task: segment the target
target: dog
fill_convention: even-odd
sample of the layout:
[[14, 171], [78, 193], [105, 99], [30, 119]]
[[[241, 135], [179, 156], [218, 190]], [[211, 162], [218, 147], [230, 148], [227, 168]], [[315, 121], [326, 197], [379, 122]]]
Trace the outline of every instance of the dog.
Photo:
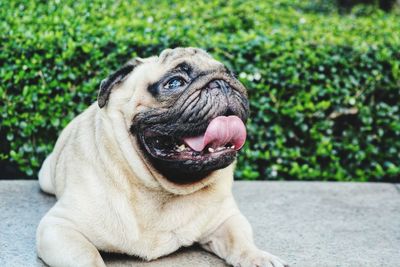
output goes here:
[[98, 251], [128, 254], [150, 261], [196, 243], [234, 266], [269, 266], [280, 267], [287, 266], [284, 261], [256, 247], [253, 241], [251, 226], [238, 209], [231, 192], [236, 154], [246, 140], [245, 123], [249, 114], [249, 106], [245, 87], [236, 79], [231, 71], [203, 50], [195, 48], [176, 48], [163, 50], [160, 55], [143, 59], [139, 58], [130, 61], [101, 82], [97, 101], [70, 122], [60, 135], [52, 152], [45, 160], [39, 172], [39, 183], [42, 190], [57, 197], [57, 202], [41, 220], [37, 230], [36, 239], [38, 256], [50, 266], [106, 266]]

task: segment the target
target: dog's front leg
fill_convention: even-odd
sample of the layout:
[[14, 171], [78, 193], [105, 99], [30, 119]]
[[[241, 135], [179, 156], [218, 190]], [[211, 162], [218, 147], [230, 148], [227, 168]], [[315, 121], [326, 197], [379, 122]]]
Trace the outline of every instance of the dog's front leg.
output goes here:
[[104, 267], [106, 266], [95, 246], [82, 234], [76, 230], [63, 220], [48, 214], [40, 222], [37, 232], [37, 250], [39, 257], [49, 265], [56, 267], [66, 266], [77, 267], [83, 266], [88, 267]]
[[240, 213], [229, 218], [224, 222], [213, 232], [201, 240], [200, 243], [203, 248], [214, 253], [220, 257], [226, 260], [226, 262], [236, 267], [281, 267], [288, 266], [284, 261], [273, 255], [259, 249], [254, 245], [251, 226], [243, 215]]

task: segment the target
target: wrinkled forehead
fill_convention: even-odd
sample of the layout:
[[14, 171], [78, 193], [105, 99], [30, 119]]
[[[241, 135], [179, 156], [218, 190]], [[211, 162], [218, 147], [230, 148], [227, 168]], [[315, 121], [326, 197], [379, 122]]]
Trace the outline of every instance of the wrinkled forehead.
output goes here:
[[183, 48], [167, 49], [163, 51], [158, 58], [158, 63], [168, 68], [173, 68], [173, 67], [182, 63], [185, 63], [193, 67], [200, 69], [209, 69], [213, 67], [222, 66], [222, 64], [211, 57], [208, 53], [201, 49], [188, 47], [190, 48]]
[[205, 71], [221, 70], [222, 69], [226, 70], [225, 66], [220, 62], [214, 59], [205, 51], [197, 48], [177, 48], [173, 49], [166, 49], [158, 56], [142, 59], [140, 60], [145, 64], [140, 64], [131, 77], [132, 80], [138, 78], [147, 82], [148, 85], [156, 82], [170, 72], [178, 67], [182, 64], [188, 65], [194, 73], [201, 73]]

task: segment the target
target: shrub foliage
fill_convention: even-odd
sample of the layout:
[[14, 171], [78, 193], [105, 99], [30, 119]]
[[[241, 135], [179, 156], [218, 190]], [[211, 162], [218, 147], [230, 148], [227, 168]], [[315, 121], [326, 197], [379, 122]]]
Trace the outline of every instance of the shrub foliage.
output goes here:
[[181, 46], [195, 46], [203, 48], [233, 69], [248, 88], [251, 101], [251, 119], [248, 124], [248, 141], [239, 159], [236, 177], [240, 179], [336, 180], [375, 181], [400, 181], [400, 124], [399, 120], [400, 54], [400, 20], [396, 15], [375, 11], [365, 16], [354, 14], [341, 16], [326, 6], [320, 9], [309, 1], [272, 0], [264, 1], [207, 1], [195, 3], [191, 1], [68, 1], [0, 1], [0, 78], [0, 117], [0, 148], [1, 171], [13, 175], [19, 170], [24, 176], [35, 177], [42, 161], [51, 150], [60, 131], [74, 117], [95, 100], [100, 81], [127, 60], [138, 55], [142, 57], [158, 54], [163, 48]]

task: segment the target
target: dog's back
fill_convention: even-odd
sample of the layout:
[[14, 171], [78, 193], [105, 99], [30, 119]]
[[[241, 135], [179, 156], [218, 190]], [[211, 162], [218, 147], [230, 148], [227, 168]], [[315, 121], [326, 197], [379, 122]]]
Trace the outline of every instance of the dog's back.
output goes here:
[[38, 175], [39, 177], [39, 184], [41, 189], [45, 192], [51, 194], [55, 194], [55, 190], [52, 179], [51, 170], [51, 165], [52, 157], [53, 153], [49, 154], [42, 165]]
[[[63, 187], [64, 181], [59, 181], [64, 179], [62, 172], [56, 172], [58, 165], [63, 157], [70, 157], [66, 160], [71, 162], [71, 156], [68, 156], [68, 152], [66, 150], [71, 147], [66, 144], [75, 142], [74, 138], [76, 138], [76, 131], [86, 127], [85, 121], [87, 123], [94, 120], [95, 112], [97, 108], [97, 104], [93, 104], [79, 115], [72, 120], [63, 130], [58, 138], [52, 153], [48, 155], [42, 165], [38, 175], [40, 188], [45, 192], [51, 194], [57, 195], [57, 193], [61, 193], [63, 191]], [[80, 127], [75, 124], [81, 123]], [[60, 178], [56, 178], [57, 175]]]

